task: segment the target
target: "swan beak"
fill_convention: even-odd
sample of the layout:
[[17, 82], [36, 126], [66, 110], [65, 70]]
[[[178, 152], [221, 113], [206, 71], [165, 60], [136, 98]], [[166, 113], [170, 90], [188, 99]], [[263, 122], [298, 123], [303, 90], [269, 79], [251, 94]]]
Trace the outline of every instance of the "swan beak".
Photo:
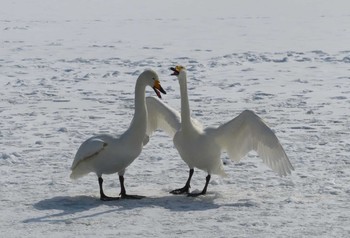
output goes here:
[[170, 75], [175, 75], [175, 76], [179, 75], [179, 72], [176, 68], [172, 67], [169, 69], [173, 71], [174, 72]]
[[159, 80], [155, 80], [153, 88], [155, 92], [159, 98], [162, 98], [160, 92], [164, 94], [166, 94], [165, 90], [161, 87]]

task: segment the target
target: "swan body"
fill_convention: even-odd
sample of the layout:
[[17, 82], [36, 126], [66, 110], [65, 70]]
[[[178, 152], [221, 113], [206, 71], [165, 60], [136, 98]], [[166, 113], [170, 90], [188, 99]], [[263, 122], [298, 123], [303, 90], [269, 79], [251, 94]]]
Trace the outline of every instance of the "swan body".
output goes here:
[[95, 136], [85, 141], [80, 147], [75, 157], [78, 161], [74, 160], [72, 167], [72, 172], [70, 177], [73, 179], [77, 179], [91, 172], [95, 172], [98, 177], [102, 176], [102, 174], [112, 174], [117, 172], [123, 174], [123, 170], [131, 164], [138, 156], [142, 150], [142, 143], [131, 143], [126, 139], [123, 138], [125, 134], [119, 137], [105, 134], [107, 135], [101, 135]]
[[[150, 126], [147, 133], [150, 134], [154, 128], [164, 129], [171, 136], [173, 136], [173, 142], [181, 157], [190, 168], [189, 177], [184, 187], [170, 192], [176, 194], [189, 193], [190, 183], [195, 167], [207, 172], [206, 183], [201, 193], [188, 195], [193, 196], [205, 194], [212, 174], [226, 176], [220, 157], [222, 151], [227, 151], [230, 158], [235, 161], [240, 161], [246, 154], [252, 150], [256, 151], [266, 164], [281, 176], [290, 174], [293, 168], [285, 152], [278, 139], [271, 129], [252, 111], [246, 110], [230, 121], [216, 128], [208, 128], [204, 129], [197, 121], [191, 118], [187, 90], [187, 79], [185, 67], [178, 66], [175, 68], [170, 68], [175, 72], [171, 75], [176, 75], [180, 84], [181, 102], [181, 115], [175, 110], [156, 99], [146, 99], [148, 108], [153, 111], [158, 109], [158, 112], [152, 112], [153, 117], [158, 115], [159, 122], [156, 125]], [[155, 104], [151, 106], [148, 104]]]
[[121, 186], [121, 194], [122, 198], [140, 198], [139, 196], [127, 195], [125, 191], [124, 182], [124, 177], [125, 169], [138, 157], [142, 150], [146, 134], [147, 122], [148, 114], [145, 99], [145, 94], [146, 86], [151, 86], [160, 98], [160, 92], [165, 93], [159, 82], [158, 75], [152, 70], [146, 70], [137, 78], [135, 89], [135, 111], [134, 116], [129, 127], [122, 135], [118, 136], [108, 135], [106, 134], [94, 136], [82, 143], [77, 152], [71, 167], [72, 172], [70, 176], [73, 180], [79, 178], [93, 171], [97, 175], [99, 183], [101, 200], [112, 200], [117, 198], [108, 197], [104, 194], [102, 186], [103, 181], [102, 176], [104, 174], [109, 174], [118, 173]]

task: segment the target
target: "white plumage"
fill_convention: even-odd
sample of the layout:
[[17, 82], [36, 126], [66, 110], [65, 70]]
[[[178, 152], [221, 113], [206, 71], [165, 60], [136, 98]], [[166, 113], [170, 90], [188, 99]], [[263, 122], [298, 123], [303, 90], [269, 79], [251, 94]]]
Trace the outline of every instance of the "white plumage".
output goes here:
[[166, 132], [169, 136], [173, 137], [177, 131], [181, 128], [181, 116], [179, 112], [167, 105], [161, 101], [154, 97], [147, 97], [146, 100], [147, 109], [149, 113], [148, 118], [147, 132], [146, 134], [150, 136], [154, 131], [160, 128]]
[[187, 80], [185, 67], [178, 66], [175, 68], [171, 68], [178, 79], [180, 85], [181, 101], [181, 115], [174, 109], [155, 98], [146, 98], [147, 106], [150, 112], [149, 116], [153, 117], [148, 126], [147, 133], [149, 135], [156, 129], [164, 129], [173, 139], [174, 144], [178, 151], [182, 159], [186, 162], [190, 169], [190, 174], [185, 186], [170, 192], [174, 194], [189, 193], [190, 183], [193, 174], [194, 168], [202, 169], [208, 173], [203, 191], [197, 194], [188, 194], [194, 196], [205, 194], [212, 174], [216, 174], [226, 176], [220, 157], [221, 151], [227, 151], [230, 158], [235, 161], [239, 161], [250, 151], [254, 150], [270, 168], [281, 176], [290, 174], [293, 168], [286, 154], [274, 132], [253, 112], [249, 110], [244, 111], [234, 119], [216, 128], [211, 128], [203, 129], [201, 125], [195, 120], [191, 118], [187, 90]]
[[124, 174], [125, 170], [138, 156], [141, 153], [143, 145], [145, 142], [148, 114], [145, 101], [145, 92], [146, 86], [151, 86], [155, 91], [159, 98], [160, 96], [160, 92], [165, 93], [159, 82], [158, 75], [152, 70], [146, 70], [138, 77], [135, 88], [135, 111], [134, 116], [128, 129], [121, 136], [103, 135], [95, 136], [83, 142], [77, 152], [71, 167], [72, 172], [70, 176], [73, 180], [79, 178], [91, 172], [97, 173], [100, 191], [100, 196], [101, 200], [113, 200], [119, 198], [109, 197], [104, 194], [102, 186], [103, 181], [102, 176], [104, 174], [109, 174], [118, 173], [121, 187], [121, 192], [120, 194], [122, 198], [141, 198], [141, 196], [131, 195], [127, 195], [124, 186]]

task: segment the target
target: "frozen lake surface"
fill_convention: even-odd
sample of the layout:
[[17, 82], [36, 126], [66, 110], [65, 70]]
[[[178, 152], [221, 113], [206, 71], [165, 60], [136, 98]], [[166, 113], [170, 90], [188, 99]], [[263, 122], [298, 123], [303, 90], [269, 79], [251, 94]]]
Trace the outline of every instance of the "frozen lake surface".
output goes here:
[[[350, 18], [348, 1], [295, 1], [288, 3], [277, 1], [218, 1], [200, 4], [196, 1], [180, 1], [168, 3], [161, 1], [74, 1], [4, 0], [0, 10], [0, 86], [0, 146], [1, 197], [0, 230], [7, 237], [114, 237], [118, 236], [141, 237], [350, 237], [350, 231], [350, 95]], [[224, 153], [222, 157], [228, 177], [213, 176], [206, 196], [195, 198], [172, 195], [168, 192], [185, 184], [189, 167], [181, 160], [171, 140], [164, 132], [156, 132], [139, 157], [126, 171], [125, 182], [128, 192], [148, 196], [141, 200], [99, 201], [97, 177], [93, 173], [76, 181], [69, 180], [70, 167], [77, 149], [84, 140], [98, 133], [122, 134], [128, 126], [133, 115], [135, 78], [147, 67], [156, 70], [167, 93], [162, 100], [175, 108], [180, 109], [180, 95], [178, 82], [170, 76], [169, 66], [184, 65], [188, 71], [189, 96], [192, 115], [206, 126], [217, 126], [231, 119], [247, 108], [253, 110], [269, 124], [279, 138], [295, 169], [291, 176], [281, 178], [273, 172], [253, 153], [239, 163], [230, 162]], [[105, 193], [116, 196], [119, 192], [118, 175], [105, 175]], [[206, 174], [196, 169], [192, 182], [192, 190], [202, 190]], [[154, 95], [153, 90], [147, 90], [147, 95]]]

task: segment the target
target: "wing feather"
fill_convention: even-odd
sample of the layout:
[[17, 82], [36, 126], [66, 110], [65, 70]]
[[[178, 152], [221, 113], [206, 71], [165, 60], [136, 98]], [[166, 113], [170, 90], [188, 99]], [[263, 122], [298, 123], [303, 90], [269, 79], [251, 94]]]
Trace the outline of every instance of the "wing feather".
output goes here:
[[167, 105], [157, 98], [153, 97], [147, 97], [146, 99], [147, 111], [148, 109], [147, 131], [146, 133], [149, 137], [155, 130], [159, 129], [163, 130], [171, 137], [173, 137], [177, 131], [181, 128], [181, 117], [180, 113], [171, 107]]
[[262, 158], [263, 162], [269, 166], [273, 171], [277, 172], [281, 177], [291, 173], [294, 169], [274, 132], [264, 123], [262, 119], [253, 112], [249, 110], [244, 110], [239, 116], [228, 122], [213, 130], [217, 142], [222, 148], [222, 149], [228, 152], [230, 158], [235, 161], [240, 161], [249, 151], [254, 150]]
[[86, 159], [90, 158], [95, 155], [96, 155], [101, 151], [107, 146], [107, 144], [104, 140], [97, 138], [91, 138], [86, 141], [81, 145], [76, 154], [73, 162], [71, 168], [71, 170], [74, 170], [80, 162], [81, 162]]

